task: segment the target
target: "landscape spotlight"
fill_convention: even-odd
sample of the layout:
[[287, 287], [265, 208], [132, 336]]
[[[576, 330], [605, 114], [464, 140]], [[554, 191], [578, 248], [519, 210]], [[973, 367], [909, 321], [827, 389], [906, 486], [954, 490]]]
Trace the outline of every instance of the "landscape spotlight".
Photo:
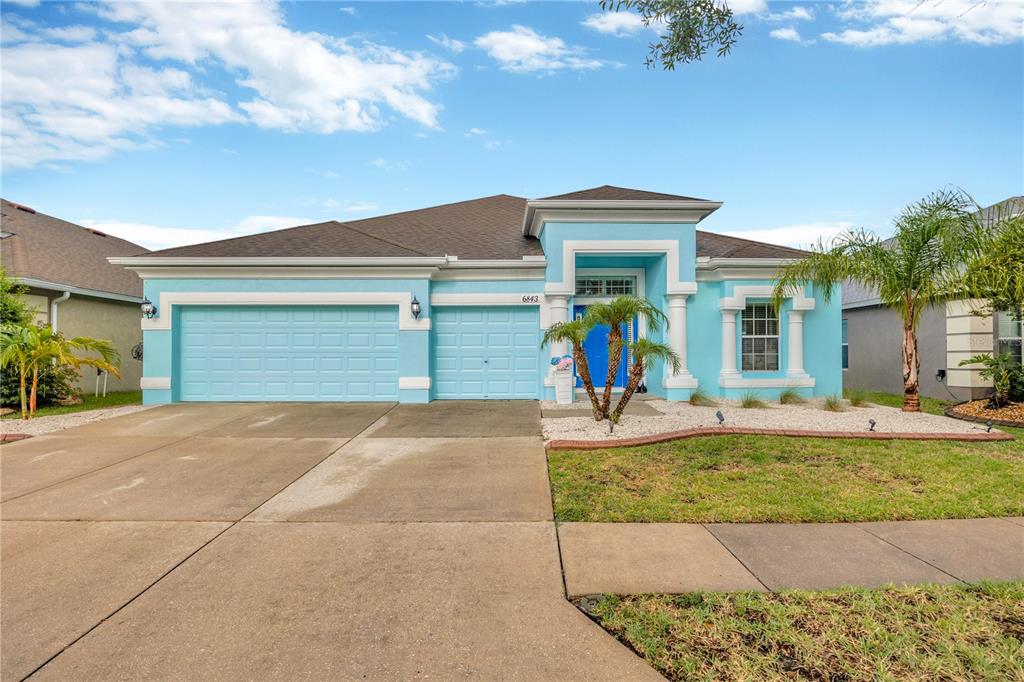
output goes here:
[[719, 411], [716, 411], [716, 416], [719, 422], [720, 426], [724, 424], [725, 418], [721, 410], [717, 410]]
[[986, 432], [991, 432], [991, 431], [993, 427], [993, 420], [989, 420], [985, 422], [987, 427]]
[[877, 421], [872, 418], [868, 420], [869, 424], [869, 431], [874, 431], [875, 429], [876, 422]]

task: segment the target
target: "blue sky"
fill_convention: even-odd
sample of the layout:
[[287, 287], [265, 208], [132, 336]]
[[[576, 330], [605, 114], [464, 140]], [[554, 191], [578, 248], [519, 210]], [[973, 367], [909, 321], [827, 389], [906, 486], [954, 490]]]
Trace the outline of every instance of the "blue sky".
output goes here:
[[328, 219], [344, 220], [500, 193], [537, 197], [608, 183], [721, 200], [725, 206], [703, 224], [708, 229], [799, 245], [853, 225], [885, 232], [899, 208], [929, 191], [953, 185], [965, 188], [984, 205], [1024, 191], [1024, 3], [966, 0], [766, 3], [760, 0], [730, 1], [746, 30], [732, 54], [666, 72], [643, 67], [647, 44], [656, 34], [631, 15], [603, 13], [596, 3], [301, 3], [216, 5], [3, 3], [3, 197], [155, 248]]

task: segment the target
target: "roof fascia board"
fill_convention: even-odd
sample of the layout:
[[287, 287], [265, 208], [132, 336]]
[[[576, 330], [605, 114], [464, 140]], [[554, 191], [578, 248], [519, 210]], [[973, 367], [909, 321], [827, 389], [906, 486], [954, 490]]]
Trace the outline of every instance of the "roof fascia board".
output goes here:
[[[609, 222], [622, 221], [699, 222], [722, 206], [721, 202], [686, 200], [529, 200], [527, 204], [522, 231], [525, 236], [539, 236], [544, 220], [554, 216], [565, 221], [571, 220], [570, 216], [575, 213], [585, 213], [586, 217], [575, 220], [595, 221], [602, 220]], [[666, 217], [652, 218], [652, 214], [676, 214]], [[635, 215], [628, 216], [623, 213], [631, 213]]]
[[224, 266], [228, 267], [265, 266], [293, 267], [325, 266], [329, 267], [356, 266], [368, 267], [373, 266], [411, 266], [438, 267], [446, 264], [448, 257], [272, 257], [216, 257], [135, 256], [131, 257], [109, 257], [107, 262], [132, 268], [143, 266], [159, 267], [164, 266]]
[[125, 294], [84, 288], [41, 280], [27, 277], [15, 276], [20, 282], [32, 288], [56, 291], [61, 292], [69, 292], [76, 295], [120, 301], [135, 303], [141, 303], [144, 298]]

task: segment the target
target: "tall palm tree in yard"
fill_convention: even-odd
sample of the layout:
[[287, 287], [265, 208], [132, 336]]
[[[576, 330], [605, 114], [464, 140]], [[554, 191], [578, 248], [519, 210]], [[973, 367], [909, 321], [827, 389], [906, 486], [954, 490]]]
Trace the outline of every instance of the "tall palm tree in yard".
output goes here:
[[589, 369], [589, 366], [583, 344], [593, 326], [588, 319], [582, 317], [572, 321], [553, 324], [544, 334], [542, 344], [546, 346], [555, 343], [568, 343], [571, 349], [577, 373], [586, 390], [591, 402], [595, 421], [600, 421], [603, 417], [600, 404], [596, 395]]
[[[110, 341], [85, 337], [66, 338], [48, 326], [26, 325], [5, 325], [0, 332], [0, 368], [12, 367], [19, 372], [21, 408], [22, 419], [29, 418], [36, 411], [39, 370], [49, 364], [78, 367], [84, 365], [107, 371], [120, 378], [119, 368], [120, 356]], [[100, 357], [76, 355], [77, 350], [96, 354]], [[26, 397], [26, 385], [31, 375], [30, 391]]]
[[633, 359], [629, 374], [629, 379], [616, 407], [609, 417], [613, 424], [618, 422], [626, 406], [640, 384], [647, 369], [653, 361], [660, 360], [670, 367], [674, 373], [681, 365], [681, 361], [678, 355], [667, 345], [650, 341], [646, 339], [637, 339], [628, 346]]
[[970, 215], [975, 203], [962, 191], [942, 191], [930, 195], [906, 207], [896, 220], [894, 237], [886, 241], [864, 230], [855, 230], [842, 234], [829, 245], [819, 242], [806, 257], [784, 266], [778, 274], [773, 294], [774, 304], [778, 310], [791, 288], [813, 284], [826, 303], [830, 302], [839, 283], [852, 281], [875, 290], [882, 304], [898, 310], [903, 321], [902, 362], [904, 394], [902, 410], [912, 412], [920, 411], [919, 388], [919, 366], [917, 328], [922, 312], [928, 307], [958, 295], [963, 268], [978, 248], [977, 232]]
[[608, 347], [608, 368], [600, 406], [602, 417], [609, 419], [612, 388], [622, 360], [623, 350], [626, 346], [626, 342], [623, 338], [623, 328], [637, 317], [642, 317], [646, 319], [649, 331], [656, 332], [668, 318], [652, 303], [645, 298], [634, 296], [620, 296], [609, 302], [588, 305], [583, 319], [591, 326], [604, 325], [609, 326]]

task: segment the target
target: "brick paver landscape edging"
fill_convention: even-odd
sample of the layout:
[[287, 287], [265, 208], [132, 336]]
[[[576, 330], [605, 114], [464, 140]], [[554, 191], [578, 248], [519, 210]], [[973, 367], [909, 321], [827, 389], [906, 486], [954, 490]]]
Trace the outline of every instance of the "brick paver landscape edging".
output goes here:
[[33, 437], [29, 434], [19, 433], [7, 433], [5, 434], [0, 434], [0, 443], [16, 442], [17, 441], [27, 439]]
[[978, 442], [1015, 440], [1011, 434], [1003, 432], [949, 433], [937, 433], [849, 431], [822, 431], [736, 427], [712, 427], [701, 427], [623, 439], [593, 440], [551, 440], [546, 445], [547, 450], [583, 450], [638, 446], [696, 437], [735, 435], [767, 435], [771, 436], [885, 440], [953, 440]]

